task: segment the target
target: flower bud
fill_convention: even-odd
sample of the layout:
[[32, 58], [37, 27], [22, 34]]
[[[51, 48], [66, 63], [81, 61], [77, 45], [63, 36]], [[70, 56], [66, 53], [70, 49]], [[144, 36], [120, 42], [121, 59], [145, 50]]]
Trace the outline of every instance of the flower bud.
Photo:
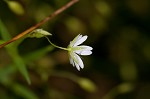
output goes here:
[[36, 29], [34, 30], [28, 34], [28, 37], [33, 38], [33, 37], [38, 38], [40, 38], [46, 36], [52, 35], [52, 34], [42, 29]]

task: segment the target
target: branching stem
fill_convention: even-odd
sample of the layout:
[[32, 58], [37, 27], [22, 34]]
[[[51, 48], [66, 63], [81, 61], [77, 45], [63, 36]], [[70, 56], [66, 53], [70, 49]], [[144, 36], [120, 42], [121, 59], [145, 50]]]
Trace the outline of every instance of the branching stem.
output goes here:
[[80, 0], [72, 0], [65, 5], [60, 8], [50, 15], [48, 16], [44, 19], [38, 23], [31, 27], [27, 29], [13, 38], [10, 40], [0, 45], [0, 48], [2, 48], [10, 43], [11, 43], [21, 38], [32, 31], [40, 26], [49, 20], [50, 20], [55, 17], [59, 14], [63, 12], [63, 11], [67, 9], [73, 5]]

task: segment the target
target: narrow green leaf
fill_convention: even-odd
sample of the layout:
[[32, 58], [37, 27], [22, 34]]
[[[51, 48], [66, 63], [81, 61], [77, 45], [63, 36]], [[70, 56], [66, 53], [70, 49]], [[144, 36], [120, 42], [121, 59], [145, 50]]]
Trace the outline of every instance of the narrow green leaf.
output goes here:
[[0, 33], [4, 41], [5, 40], [6, 41], [11, 39], [11, 36], [8, 32], [5, 26], [1, 20], [0, 18]]
[[28, 73], [28, 72], [26, 68], [26, 66], [24, 62], [21, 58], [20, 56], [17, 56], [14, 61], [19, 70], [25, 78], [30, 85], [31, 83], [30, 79]]
[[[18, 53], [17, 46], [12, 46], [14, 45], [7, 47], [6, 48], [9, 54], [13, 60], [13, 61], [18, 69], [19, 69], [20, 73], [24, 76], [28, 83], [30, 84], [31, 82], [29, 78], [28, 72], [27, 71], [26, 66], [24, 62]], [[8, 32], [5, 26], [0, 19], [0, 33], [3, 39], [7, 41], [7, 40], [11, 39], [11, 37]]]
[[31, 83], [27, 70], [26, 66], [23, 60], [19, 54], [18, 53], [17, 49], [12, 47], [9, 47], [9, 49], [7, 48], [9, 55], [12, 57], [13, 61], [20, 72], [25, 78], [30, 85]]

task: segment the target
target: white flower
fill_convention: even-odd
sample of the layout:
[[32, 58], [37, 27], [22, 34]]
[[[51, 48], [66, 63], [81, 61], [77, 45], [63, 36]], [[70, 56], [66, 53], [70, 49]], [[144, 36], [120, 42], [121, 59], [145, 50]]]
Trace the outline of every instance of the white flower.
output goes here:
[[83, 45], [79, 45], [81, 44], [86, 40], [88, 36], [83, 36], [79, 34], [79, 35], [74, 38], [73, 41], [71, 41], [67, 49], [69, 50], [70, 59], [70, 63], [74, 66], [76, 66], [76, 67], [80, 72], [80, 68], [82, 68], [83, 70], [84, 66], [83, 62], [79, 56], [80, 55], [91, 55], [92, 53], [92, 51], [91, 51], [93, 48], [89, 46]]

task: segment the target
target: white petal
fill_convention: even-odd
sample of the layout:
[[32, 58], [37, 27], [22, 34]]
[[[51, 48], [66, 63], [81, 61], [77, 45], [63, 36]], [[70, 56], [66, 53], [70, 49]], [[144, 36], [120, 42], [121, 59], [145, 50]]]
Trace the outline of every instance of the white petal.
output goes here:
[[83, 62], [79, 56], [75, 53], [71, 52], [70, 55], [72, 58], [75, 65], [78, 70], [79, 70], [80, 66], [82, 68], [84, 68], [84, 66]]
[[92, 47], [83, 45], [84, 46], [80, 46], [74, 47], [72, 49], [73, 52], [78, 54], [81, 55], [88, 55], [92, 54], [92, 51], [90, 50], [94, 49]]
[[93, 48], [89, 46], [83, 45], [79, 46], [81, 49], [88, 50], [93, 50]]
[[84, 36], [80, 38], [74, 43], [73, 47], [74, 45], [74, 47], [81, 44], [86, 40], [88, 36]]
[[77, 46], [72, 48], [73, 51], [79, 51], [88, 50], [92, 50], [93, 48], [89, 46], [83, 45], [79, 46]]
[[80, 57], [76, 54], [75, 55], [75, 56], [78, 62], [77, 65], [78, 63], [80, 67], [83, 68], [84, 68], [84, 66], [83, 62]]
[[75, 64], [72, 58], [70, 56], [70, 65], [71, 63], [74, 67], [75, 65]]
[[92, 51], [88, 50], [78, 50], [74, 52], [80, 55], [91, 55], [92, 53]]
[[76, 62], [75, 65], [78, 70], [79, 71], [80, 71], [80, 67]]
[[91, 55], [92, 53], [92, 51], [83, 51], [79, 54], [82, 55]]
[[83, 37], [82, 36], [80, 33], [78, 36], [74, 41], [76, 42]]
[[80, 35], [78, 35], [70, 42], [69, 46], [72, 47], [73, 47], [76, 42], [83, 37], [81, 36], [83, 35], [78, 34]]

